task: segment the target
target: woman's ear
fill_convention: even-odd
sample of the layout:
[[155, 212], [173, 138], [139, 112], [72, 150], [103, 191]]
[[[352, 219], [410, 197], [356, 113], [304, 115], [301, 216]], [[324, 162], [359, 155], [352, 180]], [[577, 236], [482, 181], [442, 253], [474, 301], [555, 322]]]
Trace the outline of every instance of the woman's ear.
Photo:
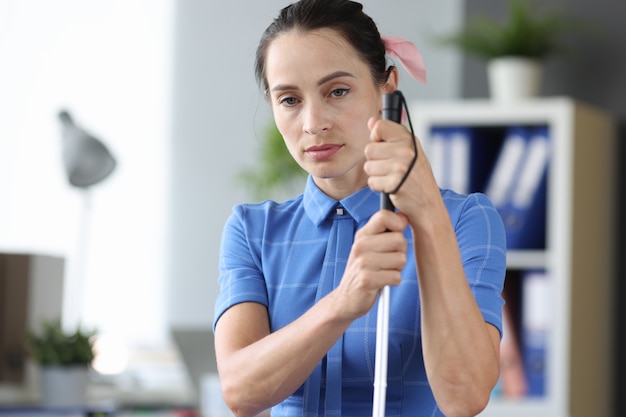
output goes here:
[[398, 89], [398, 71], [396, 67], [395, 66], [391, 66], [388, 70], [388, 75], [386, 83], [385, 81], [384, 90], [385, 94], [387, 94], [392, 93]]

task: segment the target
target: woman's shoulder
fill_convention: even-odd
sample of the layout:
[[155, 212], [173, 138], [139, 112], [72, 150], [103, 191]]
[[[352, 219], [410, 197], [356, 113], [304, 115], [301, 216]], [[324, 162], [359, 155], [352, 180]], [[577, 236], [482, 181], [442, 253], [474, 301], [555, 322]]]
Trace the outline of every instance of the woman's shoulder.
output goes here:
[[239, 203], [234, 206], [234, 210], [249, 210], [258, 211], [279, 210], [288, 209], [302, 204], [303, 195], [301, 194], [295, 197], [282, 201], [278, 201], [270, 199], [258, 202], [252, 203]]
[[254, 203], [244, 203], [238, 204], [233, 207], [232, 212], [225, 224], [224, 229], [224, 235], [231, 239], [235, 239], [240, 238], [244, 240], [264, 239], [271, 235], [274, 236], [280, 235], [281, 231], [289, 230], [294, 224], [294, 222], [301, 222], [306, 217], [303, 212], [302, 203], [302, 197], [300, 196], [281, 202], [270, 200]]
[[476, 192], [467, 194], [463, 194], [447, 189], [441, 189], [441, 194], [446, 207], [454, 223], [463, 216], [473, 211], [488, 212], [499, 218], [499, 215], [495, 207], [489, 198], [484, 193]]
[[484, 193], [478, 192], [474, 192], [467, 194], [462, 194], [449, 189], [441, 189], [441, 195], [447, 207], [451, 208], [455, 208], [470, 205], [482, 205], [492, 207], [494, 207], [490, 199]]
[[269, 219], [281, 219], [287, 216], [292, 216], [300, 210], [302, 209], [302, 204], [303, 196], [299, 195], [295, 197], [281, 202], [273, 200], [267, 200], [255, 203], [241, 203], [234, 206], [232, 215], [246, 220], [247, 221], [261, 221], [265, 222]]
[[474, 242], [474, 239], [481, 237], [488, 239], [491, 245], [501, 247], [504, 254], [506, 244], [504, 224], [501, 215], [486, 194], [480, 193], [460, 194], [450, 190], [442, 190], [441, 192], [451, 220], [460, 243], [463, 242]]

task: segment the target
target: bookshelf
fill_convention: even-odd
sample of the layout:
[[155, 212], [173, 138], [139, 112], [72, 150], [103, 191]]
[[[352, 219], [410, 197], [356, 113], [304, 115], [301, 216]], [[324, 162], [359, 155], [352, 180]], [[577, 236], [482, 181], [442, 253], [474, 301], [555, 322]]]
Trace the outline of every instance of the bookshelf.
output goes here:
[[[410, 104], [410, 112], [416, 135], [421, 139], [429, 159], [435, 152], [433, 137], [438, 129], [462, 127], [471, 133], [470, 146], [493, 157], [477, 159], [475, 154], [468, 154], [471, 176], [481, 176], [471, 170], [482, 170], [482, 183], [476, 181], [470, 191], [484, 191], [507, 132], [512, 127], [537, 126], [547, 129], [550, 151], [545, 177], [544, 222], [541, 230], [544, 240], [539, 247], [508, 249], [506, 287], [521, 287], [520, 279], [529, 271], [543, 271], [549, 282], [549, 301], [535, 307], [544, 311], [550, 318], [545, 344], [543, 394], [510, 398], [496, 392], [482, 416], [493, 417], [497, 416], [574, 417], [612, 415], [612, 294], [614, 237], [615, 151], [615, 129], [612, 117], [601, 110], [566, 97], [553, 97], [506, 104], [482, 100], [468, 100], [444, 102], [415, 102]], [[509, 305], [528, 306], [517, 299]], [[515, 335], [523, 337], [518, 326]], [[518, 293], [506, 297], [520, 297]], [[433, 164], [434, 170], [440, 166]]]

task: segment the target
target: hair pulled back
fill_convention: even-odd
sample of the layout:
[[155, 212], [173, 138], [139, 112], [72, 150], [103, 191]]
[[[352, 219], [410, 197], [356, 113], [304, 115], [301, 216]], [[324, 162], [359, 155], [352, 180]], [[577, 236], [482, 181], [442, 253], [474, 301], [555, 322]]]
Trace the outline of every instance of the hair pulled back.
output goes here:
[[374, 81], [378, 84], [384, 84], [388, 76], [385, 57], [385, 48], [377, 27], [373, 20], [363, 12], [363, 5], [357, 2], [348, 0], [301, 0], [282, 9], [278, 17], [270, 24], [261, 37], [256, 53], [255, 73], [257, 81], [266, 93], [268, 89], [266, 74], [266, 56], [268, 47], [275, 38], [282, 34], [293, 30], [297, 30], [303, 33], [324, 28], [335, 30], [350, 44], [369, 67]]

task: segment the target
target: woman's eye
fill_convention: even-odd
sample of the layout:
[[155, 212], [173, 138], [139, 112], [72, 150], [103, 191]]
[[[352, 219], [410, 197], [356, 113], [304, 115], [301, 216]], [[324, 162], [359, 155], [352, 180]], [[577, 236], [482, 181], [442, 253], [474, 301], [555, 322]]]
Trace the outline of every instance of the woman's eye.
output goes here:
[[281, 105], [291, 106], [295, 105], [298, 102], [296, 98], [294, 97], [285, 97], [278, 100]]
[[350, 90], [349, 88], [339, 88], [332, 90], [331, 95], [334, 97], [341, 97], [346, 95]]

